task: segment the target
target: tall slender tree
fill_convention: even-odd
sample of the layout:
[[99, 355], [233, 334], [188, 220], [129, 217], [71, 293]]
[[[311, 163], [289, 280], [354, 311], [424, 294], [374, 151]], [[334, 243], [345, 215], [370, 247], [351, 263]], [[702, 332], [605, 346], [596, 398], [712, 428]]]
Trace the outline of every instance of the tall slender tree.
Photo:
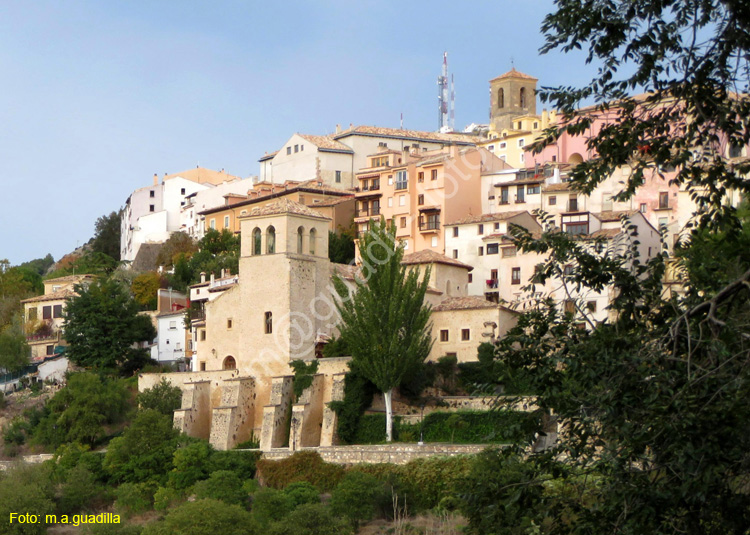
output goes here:
[[355, 279], [355, 289], [353, 293], [340, 277], [334, 276], [334, 286], [341, 300], [336, 304], [341, 315], [340, 335], [350, 350], [353, 358], [353, 365], [383, 393], [386, 407], [386, 434], [388, 442], [392, 441], [392, 392], [408, 372], [426, 359], [432, 346], [430, 315], [431, 307], [423, 303], [428, 284], [429, 270], [421, 279], [418, 270], [409, 271], [401, 263], [403, 256], [403, 246], [397, 243], [395, 237], [395, 226], [388, 227], [382, 222], [372, 222], [370, 230], [360, 241], [362, 279]]

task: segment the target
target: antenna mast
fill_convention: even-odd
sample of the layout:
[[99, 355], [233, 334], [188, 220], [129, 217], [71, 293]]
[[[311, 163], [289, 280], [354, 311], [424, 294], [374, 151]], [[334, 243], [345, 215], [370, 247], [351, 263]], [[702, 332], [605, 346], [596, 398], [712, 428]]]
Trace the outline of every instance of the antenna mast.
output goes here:
[[[449, 94], [449, 84], [448, 71], [447, 52], [444, 52], [443, 60], [442, 73], [437, 80], [438, 89], [439, 115], [439, 131], [446, 132], [452, 131], [451, 118], [452, 120], [452, 98]], [[450, 113], [449, 106], [451, 107]]]

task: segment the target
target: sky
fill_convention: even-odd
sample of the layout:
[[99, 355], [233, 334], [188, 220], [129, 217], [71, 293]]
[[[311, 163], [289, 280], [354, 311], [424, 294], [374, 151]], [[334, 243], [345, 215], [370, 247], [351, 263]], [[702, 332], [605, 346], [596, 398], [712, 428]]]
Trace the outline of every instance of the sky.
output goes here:
[[152, 184], [153, 174], [176, 173], [198, 165], [244, 177], [258, 174], [260, 156], [278, 149], [295, 132], [320, 135], [334, 132], [336, 124], [398, 127], [402, 112], [405, 129], [437, 130], [437, 80], [446, 50], [456, 86], [456, 128], [488, 122], [489, 80], [514, 67], [539, 79], [540, 86], [585, 84], [592, 77], [581, 58], [557, 53], [540, 56], [542, 18], [553, 8], [552, 0], [451, 2], [441, 0], [401, 2], [382, 0], [287, 2], [160, 0], [122, 2], [69, 0], [1, 0], [0, 5], [0, 189], [0, 256], [15, 265], [51, 253], [56, 260], [92, 238], [96, 219], [122, 207], [132, 190]]

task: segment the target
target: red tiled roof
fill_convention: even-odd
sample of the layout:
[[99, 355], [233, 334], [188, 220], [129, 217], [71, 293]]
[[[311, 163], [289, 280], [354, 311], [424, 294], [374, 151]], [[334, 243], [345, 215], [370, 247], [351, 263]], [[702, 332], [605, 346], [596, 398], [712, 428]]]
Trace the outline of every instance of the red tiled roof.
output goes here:
[[486, 300], [485, 298], [477, 296], [467, 296], [465, 297], [449, 297], [445, 299], [433, 308], [434, 312], [458, 310], [487, 309], [495, 309], [499, 308], [499, 304]]
[[427, 249], [420, 251], [403, 256], [402, 265], [413, 265], [439, 263], [464, 268], [469, 270], [473, 270], [473, 267], [431, 250]]
[[320, 213], [313, 210], [297, 202], [284, 198], [278, 200], [265, 205], [253, 208], [246, 217], [265, 216], [289, 213], [324, 219], [330, 219]]
[[427, 141], [448, 143], [453, 142], [461, 144], [473, 144], [478, 141], [475, 137], [464, 134], [456, 134], [419, 131], [400, 129], [381, 127], [363, 125], [352, 127], [332, 136], [335, 139], [358, 134], [363, 135], [387, 137], [402, 138]]
[[344, 144], [334, 140], [332, 136], [322, 136], [303, 134], [296, 134], [298, 135], [316, 146], [320, 149], [325, 151], [325, 150], [342, 152], [353, 153], [352, 149]]
[[443, 226], [450, 226], [467, 224], [500, 221], [506, 220], [527, 212], [524, 209], [519, 211], [515, 211], [492, 214], [472, 215], [467, 216], [459, 220], [449, 223], [447, 223]]
[[489, 81], [493, 82], [497, 80], [509, 78], [517, 78], [537, 81], [538, 79], [534, 77], [516, 70], [514, 67], [511, 70]]

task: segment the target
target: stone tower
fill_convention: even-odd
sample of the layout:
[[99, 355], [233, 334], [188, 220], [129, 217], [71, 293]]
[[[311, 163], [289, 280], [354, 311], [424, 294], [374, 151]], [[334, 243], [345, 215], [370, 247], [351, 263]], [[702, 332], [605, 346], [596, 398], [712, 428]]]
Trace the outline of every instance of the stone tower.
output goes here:
[[512, 122], [514, 117], [529, 115], [536, 115], [536, 89], [537, 79], [529, 75], [517, 71], [513, 69], [490, 81], [490, 109], [491, 129], [497, 133], [505, 129], [512, 130], [514, 126]]

